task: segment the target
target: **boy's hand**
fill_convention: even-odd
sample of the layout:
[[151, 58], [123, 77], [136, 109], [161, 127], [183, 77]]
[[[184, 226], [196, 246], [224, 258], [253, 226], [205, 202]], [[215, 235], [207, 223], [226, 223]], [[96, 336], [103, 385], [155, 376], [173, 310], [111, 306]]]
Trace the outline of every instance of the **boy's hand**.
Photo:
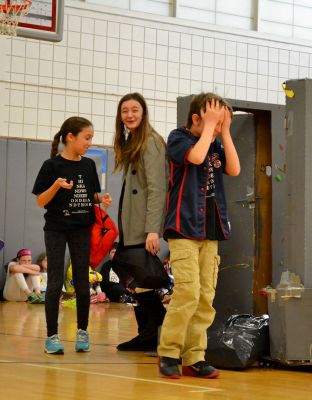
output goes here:
[[200, 111], [202, 120], [204, 121], [205, 125], [207, 124], [211, 125], [215, 127], [223, 120], [224, 116], [224, 107], [220, 105], [219, 101], [215, 99], [213, 99], [209, 102], [208, 100], [206, 103], [206, 111], [204, 112], [202, 108]]
[[230, 132], [230, 126], [232, 121], [231, 114], [228, 108], [226, 107], [224, 107], [224, 118], [223, 122], [221, 126], [221, 133], [222, 135], [231, 133]]
[[73, 181], [71, 180], [68, 184], [67, 181], [65, 178], [59, 178], [56, 180], [56, 184], [57, 184], [59, 188], [70, 189], [72, 189], [73, 185]]

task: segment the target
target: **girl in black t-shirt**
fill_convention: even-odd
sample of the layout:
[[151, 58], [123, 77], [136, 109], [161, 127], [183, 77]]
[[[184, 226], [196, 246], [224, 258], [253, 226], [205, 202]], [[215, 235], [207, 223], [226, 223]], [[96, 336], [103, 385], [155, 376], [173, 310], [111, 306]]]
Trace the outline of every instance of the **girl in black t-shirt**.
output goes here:
[[[67, 243], [72, 261], [73, 277], [77, 301], [77, 338], [75, 348], [77, 352], [89, 351], [89, 339], [87, 330], [90, 300], [89, 283], [90, 227], [94, 221], [94, 203], [102, 203], [104, 207], [108, 207], [112, 200], [110, 194], [97, 193], [101, 190], [94, 161], [88, 158], [82, 157], [91, 145], [94, 132], [92, 123], [86, 119], [79, 117], [71, 117], [64, 122], [59, 132], [55, 135], [52, 143], [51, 158], [44, 162], [40, 170], [34, 185], [33, 192], [37, 197], [37, 206], [46, 208], [44, 232], [47, 257], [49, 267], [45, 306], [48, 338], [45, 343], [45, 352], [52, 354], [64, 354], [64, 348], [60, 341], [58, 334], [58, 318], [59, 302], [63, 286], [65, 249]], [[58, 146], [61, 140], [64, 146], [62, 153], [58, 153]]]

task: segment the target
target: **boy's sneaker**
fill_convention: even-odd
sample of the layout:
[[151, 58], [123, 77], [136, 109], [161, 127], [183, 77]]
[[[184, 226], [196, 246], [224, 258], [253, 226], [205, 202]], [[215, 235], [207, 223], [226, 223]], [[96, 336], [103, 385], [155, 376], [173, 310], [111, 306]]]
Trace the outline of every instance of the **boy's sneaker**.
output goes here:
[[186, 376], [190, 376], [197, 377], [212, 379], [213, 378], [217, 378], [219, 375], [219, 371], [213, 367], [208, 364], [208, 362], [204, 361], [200, 361], [190, 366], [183, 366], [182, 369], [182, 374]]
[[89, 336], [88, 332], [80, 329], [77, 332], [76, 344], [75, 347], [76, 352], [86, 352], [90, 351]]
[[30, 304], [39, 304], [39, 300], [38, 295], [33, 292], [31, 293], [30, 293], [27, 299], [27, 302]]
[[48, 337], [45, 342], [45, 352], [49, 354], [64, 354], [64, 348], [60, 341], [59, 337], [56, 333], [55, 335]]
[[174, 358], [166, 357], [158, 357], [158, 362], [159, 372], [162, 377], [172, 379], [178, 379], [182, 376], [181, 375], [178, 365], [179, 360]]

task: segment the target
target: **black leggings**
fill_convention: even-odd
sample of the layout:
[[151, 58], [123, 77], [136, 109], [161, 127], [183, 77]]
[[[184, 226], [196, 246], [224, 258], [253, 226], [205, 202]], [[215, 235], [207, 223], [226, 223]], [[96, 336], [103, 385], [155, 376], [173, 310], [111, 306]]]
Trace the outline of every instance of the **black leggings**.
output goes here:
[[48, 278], [45, 302], [45, 308], [48, 337], [58, 333], [58, 325], [59, 303], [60, 298], [64, 281], [64, 263], [66, 244], [68, 244], [72, 265], [73, 280], [76, 294], [77, 308], [77, 325], [78, 329], [86, 330], [88, 325], [90, 301], [89, 280], [90, 233], [90, 228], [86, 228], [67, 231], [44, 231], [48, 265]]

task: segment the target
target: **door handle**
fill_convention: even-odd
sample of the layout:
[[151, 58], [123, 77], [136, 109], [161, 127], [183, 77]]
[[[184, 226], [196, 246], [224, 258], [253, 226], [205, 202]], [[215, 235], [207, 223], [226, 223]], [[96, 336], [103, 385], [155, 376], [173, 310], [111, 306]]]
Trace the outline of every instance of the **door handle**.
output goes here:
[[244, 208], [248, 207], [250, 209], [254, 209], [256, 204], [256, 201], [262, 199], [262, 197], [256, 195], [256, 197], [253, 193], [249, 195], [247, 194], [245, 198], [240, 199], [233, 201], [236, 203], [238, 203]]

